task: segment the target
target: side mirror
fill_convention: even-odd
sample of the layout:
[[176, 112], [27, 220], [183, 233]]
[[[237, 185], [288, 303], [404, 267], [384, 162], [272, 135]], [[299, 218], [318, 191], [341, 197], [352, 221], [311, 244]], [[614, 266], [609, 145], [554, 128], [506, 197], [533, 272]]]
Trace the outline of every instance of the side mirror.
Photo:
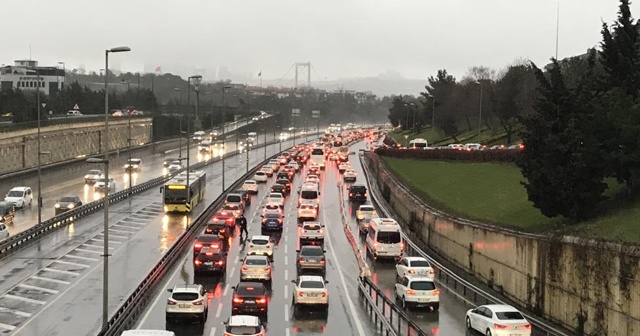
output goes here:
[[159, 192], [162, 193], [164, 189], [164, 186], [162, 186], [159, 188]]
[[296, 253], [299, 253], [300, 251], [301, 250], [296, 250]]
[[326, 253], [326, 250], [323, 250], [323, 253]]
[[231, 289], [235, 290], [236, 286], [234, 285], [235, 286], [231, 286]]
[[228, 253], [226, 252], [223, 254], [226, 256], [228, 256]]
[[226, 321], [221, 322], [222, 325], [226, 325], [229, 323]]
[[327, 284], [330, 282], [327, 280], [325, 280], [324, 283]]
[[173, 289], [167, 289], [167, 292], [172, 293], [173, 291]]
[[264, 215], [260, 215], [261, 218], [264, 218]]

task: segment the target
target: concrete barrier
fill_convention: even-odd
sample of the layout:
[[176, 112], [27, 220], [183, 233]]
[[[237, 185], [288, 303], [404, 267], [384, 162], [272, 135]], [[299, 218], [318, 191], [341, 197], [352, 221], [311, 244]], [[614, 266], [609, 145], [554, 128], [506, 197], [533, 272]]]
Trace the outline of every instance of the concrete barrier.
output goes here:
[[542, 317], [566, 327], [579, 335], [600, 335], [623, 336], [640, 334], [640, 247], [635, 245], [599, 242], [574, 237], [536, 235], [510, 230], [451, 216], [431, 207], [415, 196], [393, 176], [379, 157], [369, 151], [365, 156], [365, 162], [378, 178], [375, 180], [384, 197], [402, 221], [419, 235], [420, 239], [444, 258], [461, 268], [504, 296]]

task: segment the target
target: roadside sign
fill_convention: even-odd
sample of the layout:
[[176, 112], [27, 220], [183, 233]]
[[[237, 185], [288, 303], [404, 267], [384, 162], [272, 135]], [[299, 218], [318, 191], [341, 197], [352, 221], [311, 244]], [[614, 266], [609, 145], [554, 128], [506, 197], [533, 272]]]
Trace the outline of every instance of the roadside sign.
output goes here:
[[299, 116], [300, 114], [300, 109], [292, 109], [292, 116]]
[[407, 139], [408, 139], [409, 135], [404, 135], [404, 138]]
[[77, 103], [76, 103], [73, 108], [73, 110], [79, 110], [79, 107]]
[[41, 103], [43, 109], [46, 105], [46, 103]]
[[312, 113], [312, 118], [319, 118], [320, 114], [320, 110], [313, 110]]

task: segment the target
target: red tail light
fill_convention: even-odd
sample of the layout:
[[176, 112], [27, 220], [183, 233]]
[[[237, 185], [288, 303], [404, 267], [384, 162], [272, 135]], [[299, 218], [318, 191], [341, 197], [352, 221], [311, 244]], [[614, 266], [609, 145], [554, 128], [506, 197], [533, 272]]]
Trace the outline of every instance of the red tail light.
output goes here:
[[325, 264], [325, 260], [320, 260], [320, 264]]
[[178, 303], [170, 299], [168, 299], [167, 302], [168, 305], [175, 305]]
[[219, 233], [224, 233], [227, 231], [225, 229], [221, 229], [220, 228]]
[[410, 274], [416, 274], [416, 271], [412, 269], [408, 269], [410, 270], [406, 271]]
[[256, 303], [261, 304], [265, 304], [267, 303], [267, 299], [265, 298], [260, 298], [256, 300]]
[[193, 305], [203, 305], [203, 300], [201, 299], [202, 300], [198, 300], [194, 302], [193, 301]]
[[408, 289], [406, 292], [407, 295], [415, 295], [415, 291], [411, 289]]
[[[220, 246], [219, 244], [211, 244], [211, 248], [217, 249], [221, 247]], [[209, 255], [208, 253], [207, 255]]]
[[297, 296], [299, 297], [303, 297], [304, 296], [303, 292], [297, 292]]
[[367, 193], [365, 191], [364, 196], [365, 197], [367, 197]]
[[438, 295], [440, 294], [440, 290], [438, 289], [436, 289], [432, 291], [432, 295]]
[[238, 297], [234, 297], [233, 299], [233, 303], [243, 303], [244, 301], [243, 299]]
[[204, 253], [208, 256], [213, 256], [213, 253], [212, 252], [211, 252]]
[[353, 195], [353, 193], [349, 193], [349, 196], [352, 197]]
[[203, 246], [202, 243], [198, 242], [196, 244], [195, 242], [194, 248], [200, 249]]
[[405, 245], [404, 242], [400, 242], [400, 248], [403, 249], [404, 249]]
[[322, 297], [327, 297], [328, 296], [328, 292], [323, 292], [322, 295]]
[[526, 325], [521, 325], [521, 327], [527, 329], [531, 329], [531, 324], [524, 324]]
[[507, 325], [503, 325], [495, 323], [494, 326], [495, 329], [507, 329], [508, 327]]
[[299, 260], [298, 260], [300, 263], [304, 263], [305, 259], [304, 261], [304, 258], [299, 258]]
[[194, 260], [195, 265], [201, 265], [202, 263], [202, 261], [198, 260]]
[[242, 267], [241, 270], [245, 272], [250, 270], [248, 269], [250, 268], [245, 267]]
[[224, 263], [224, 261], [222, 260], [220, 260], [216, 263], [219, 265], [223, 265]]

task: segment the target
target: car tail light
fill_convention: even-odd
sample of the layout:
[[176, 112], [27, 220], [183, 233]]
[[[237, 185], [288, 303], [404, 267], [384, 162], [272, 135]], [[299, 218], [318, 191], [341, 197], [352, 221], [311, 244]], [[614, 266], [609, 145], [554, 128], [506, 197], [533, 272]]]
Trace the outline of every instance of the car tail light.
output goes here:
[[248, 269], [250, 268], [245, 267], [242, 267], [241, 270], [245, 272], [250, 270]]
[[352, 197], [353, 195], [353, 193], [349, 193], [349, 196]]
[[194, 248], [200, 249], [203, 246], [202, 243], [198, 242], [196, 244], [195, 242]]
[[203, 305], [203, 300], [201, 299], [199, 300], [198, 300], [194, 302], [193, 301], [193, 305]]
[[264, 268], [263, 271], [266, 272], [270, 272], [271, 269], [269, 268]]
[[213, 230], [208, 228], [206, 230], [205, 228], [205, 233], [210, 234], [214, 231]]
[[258, 298], [260, 299], [256, 299], [256, 303], [261, 304], [265, 304], [267, 303], [267, 299], [265, 298]]
[[213, 256], [213, 253], [212, 252], [211, 252], [204, 253], [208, 256]]
[[436, 289], [432, 291], [432, 295], [438, 295], [440, 294], [440, 290], [438, 289]]
[[250, 248], [254, 247], [254, 244], [250, 244], [249, 246]]
[[507, 325], [503, 325], [496, 323], [494, 325], [495, 330], [496, 329], [507, 329], [508, 327]]
[[216, 216], [215, 218], [214, 216], [213, 221], [218, 221], [219, 220]]
[[367, 197], [367, 193], [365, 191], [364, 196], [365, 197]]
[[221, 229], [220, 228], [219, 233], [224, 233], [227, 231], [225, 229]]
[[234, 297], [233, 299], [233, 303], [243, 303], [244, 301], [243, 299], [238, 297]]
[[414, 295], [416, 294], [414, 290], [410, 289], [409, 288], [406, 292], [407, 295]]
[[[220, 246], [219, 244], [211, 244], [211, 248], [217, 249], [221, 247]], [[208, 253], [207, 255], [209, 255]]]
[[526, 329], [531, 329], [531, 324], [525, 324], [520, 326], [523, 328]]
[[413, 269], [409, 269], [408, 272], [410, 274], [416, 274], [416, 271]]
[[280, 217], [278, 220], [278, 223], [282, 223], [282, 219]]
[[195, 265], [201, 265], [202, 263], [202, 261], [195, 259], [197, 260], [194, 260]]
[[328, 291], [327, 293], [326, 291], [322, 293], [322, 297], [325, 298], [323, 297], [328, 297]]
[[325, 260], [320, 260], [320, 264], [325, 264]]
[[403, 249], [404, 249], [405, 245], [404, 242], [400, 242], [400, 248]]
[[299, 258], [298, 262], [299, 260], [299, 263], [303, 263], [306, 261], [302, 258]]
[[170, 299], [168, 299], [167, 302], [168, 305], [175, 305], [178, 303]]
[[429, 272], [430, 275], [434, 275], [435, 273], [434, 269], [430, 269]]
[[304, 296], [303, 292], [299, 291], [297, 293], [298, 298], [299, 297], [303, 297]]

